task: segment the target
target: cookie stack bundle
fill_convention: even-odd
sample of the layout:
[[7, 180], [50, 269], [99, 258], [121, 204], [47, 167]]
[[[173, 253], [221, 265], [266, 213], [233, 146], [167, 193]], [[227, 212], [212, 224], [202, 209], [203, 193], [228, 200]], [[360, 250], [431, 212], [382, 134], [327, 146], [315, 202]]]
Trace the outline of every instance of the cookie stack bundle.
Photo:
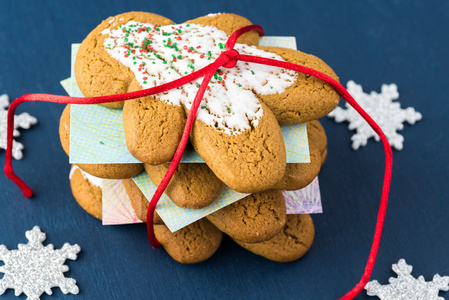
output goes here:
[[[295, 190], [304, 188], [316, 177], [327, 154], [326, 134], [317, 119], [329, 113], [339, 103], [339, 95], [328, 85], [312, 77], [278, 68], [239, 62], [232, 69], [217, 69], [202, 100], [190, 137], [190, 143], [206, 163], [183, 163], [179, 165], [165, 192], [177, 206], [194, 209], [206, 207], [215, 201], [225, 185], [236, 191], [250, 195], [209, 215], [202, 219], [173, 233], [169, 231], [157, 214], [154, 220], [156, 236], [167, 252], [180, 263], [196, 263], [209, 258], [218, 248], [224, 232], [245, 249], [275, 261], [284, 262], [296, 260], [307, 252], [313, 240], [314, 228], [310, 215], [287, 215], [282, 190]], [[161, 16], [149, 13], [131, 12], [108, 18], [89, 34], [80, 47], [75, 64], [75, 74], [78, 85], [85, 96], [98, 96], [131, 92], [163, 84], [205, 67], [216, 59], [223, 50], [228, 36], [237, 29], [251, 24], [246, 18], [232, 14], [212, 14], [179, 24]], [[112, 109], [123, 109], [123, 120], [127, 149], [142, 164], [79, 164], [71, 169], [71, 186], [74, 197], [85, 210], [96, 217], [101, 218], [101, 182], [98, 178], [121, 179], [138, 217], [145, 222], [149, 202], [131, 178], [145, 170], [155, 185], [160, 184], [177, 147], [198, 86], [202, 78], [186, 85], [153, 96], [103, 105]], [[287, 61], [312, 68], [337, 79], [335, 73], [321, 60], [311, 55], [285, 48], [258, 46], [259, 35], [255, 32], [249, 32], [238, 38], [235, 48], [239, 53]], [[279, 125], [290, 125], [307, 123], [310, 163], [287, 163], [285, 146]], [[61, 118], [60, 135], [63, 148], [69, 155], [70, 131], [70, 106], [66, 106]]]

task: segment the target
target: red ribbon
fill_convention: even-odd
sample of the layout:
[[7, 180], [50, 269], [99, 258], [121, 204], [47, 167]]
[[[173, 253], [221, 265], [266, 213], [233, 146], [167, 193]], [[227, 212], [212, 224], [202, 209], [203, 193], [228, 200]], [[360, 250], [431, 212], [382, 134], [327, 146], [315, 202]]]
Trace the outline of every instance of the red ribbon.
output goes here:
[[8, 110], [7, 129], [7, 145], [4, 172], [22, 191], [26, 197], [31, 197], [33, 193], [32, 189], [14, 173], [12, 165], [12, 151], [14, 120], [15, 109], [22, 103], [29, 101], [40, 101], [71, 104], [95, 104], [108, 103], [138, 98], [160, 93], [181, 86], [198, 78], [204, 77], [192, 105], [184, 130], [182, 137], [168, 170], [158, 187], [150, 202], [147, 214], [147, 231], [149, 240], [153, 248], [161, 247], [154, 234], [153, 220], [155, 208], [162, 194], [178, 166], [188, 140], [191, 129], [198, 109], [209, 82], [216, 70], [221, 67], [230, 68], [234, 67], [239, 60], [244, 62], [263, 64], [288, 69], [315, 77], [331, 85], [367, 122], [379, 136], [384, 147], [385, 157], [385, 169], [381, 199], [372, 246], [364, 272], [358, 284], [340, 299], [352, 299], [365, 287], [371, 275], [378, 251], [387, 207], [392, 170], [392, 151], [386, 136], [375, 122], [358, 104], [355, 100], [341, 84], [329, 76], [313, 69], [287, 62], [272, 59], [239, 54], [234, 48], [237, 38], [248, 31], [258, 31], [260, 35], [264, 35], [263, 27], [257, 25], [250, 25], [239, 29], [230, 36], [226, 44], [226, 50], [211, 64], [186, 76], [159, 86], [134, 92], [107, 96], [82, 98], [44, 94], [29, 94], [21, 96], [12, 102]]

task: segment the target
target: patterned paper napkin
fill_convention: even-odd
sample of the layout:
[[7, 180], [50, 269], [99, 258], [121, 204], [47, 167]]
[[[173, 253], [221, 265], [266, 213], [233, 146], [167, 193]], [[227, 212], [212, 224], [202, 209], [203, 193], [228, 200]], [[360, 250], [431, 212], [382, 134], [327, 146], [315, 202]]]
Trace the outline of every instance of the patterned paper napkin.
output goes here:
[[[241, 199], [247, 195], [233, 191], [226, 186], [219, 198], [211, 205], [202, 209], [186, 209], [176, 206], [164, 193], [157, 206], [156, 210], [172, 233], [190, 224], [223, 207]], [[131, 204], [124, 187], [120, 180], [104, 180], [103, 189], [103, 225], [114, 225], [136, 223], [140, 223], [132, 208]], [[295, 191], [283, 191], [287, 209], [287, 214], [316, 213], [322, 213], [322, 209], [318, 179], [317, 177], [313, 182], [303, 189]], [[151, 199], [157, 187], [152, 183], [147, 174], [144, 172], [134, 178], [134, 180], [141, 189], [147, 199]]]

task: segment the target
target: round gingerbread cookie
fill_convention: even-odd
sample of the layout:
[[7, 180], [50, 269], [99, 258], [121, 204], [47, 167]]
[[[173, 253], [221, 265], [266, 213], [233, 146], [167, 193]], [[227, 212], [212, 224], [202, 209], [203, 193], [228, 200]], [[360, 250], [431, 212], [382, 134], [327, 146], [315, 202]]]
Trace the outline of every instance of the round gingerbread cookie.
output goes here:
[[[198, 209], [203, 208], [213, 203], [220, 195], [224, 186], [224, 185], [215, 175], [205, 163], [180, 163], [166, 188], [164, 193], [168, 195], [175, 204], [180, 207], [194, 209]], [[156, 165], [143, 164], [145, 169], [152, 182], [157, 186], [160, 184], [170, 165], [168, 164]]]
[[217, 211], [205, 217], [214, 224], [219, 229], [230, 236], [234, 239], [250, 243], [262, 242], [271, 238], [281, 231], [285, 224], [286, 220], [286, 207], [284, 198], [281, 191], [277, 190], [272, 190], [263, 192], [252, 194]]
[[271, 239], [260, 243], [245, 243], [235, 239], [235, 242], [244, 248], [256, 254], [264, 257], [273, 261], [286, 263], [294, 261], [302, 257], [310, 248], [313, 242], [314, 236], [314, 227], [312, 219], [309, 214], [299, 214], [295, 215], [288, 215], [286, 225], [282, 231]]
[[98, 219], [102, 220], [102, 193], [103, 179], [93, 176], [85, 172], [79, 168], [73, 164], [69, 176], [72, 193], [75, 199], [82, 208], [91, 215]]
[[222, 232], [219, 230], [207, 220], [203, 218], [173, 233], [164, 225], [155, 225], [154, 228], [155, 236], [166, 251], [174, 260], [184, 264], [192, 264], [204, 261], [211, 257], [217, 251], [222, 239]]
[[[143, 164], [77, 164], [79, 168], [92, 175], [97, 177], [111, 179], [116, 179], [129, 178], [133, 177], [137, 175], [143, 171]], [[70, 105], [67, 105], [63, 111], [60, 119], [59, 132], [60, 140], [62, 147], [69, 157], [70, 145]]]
[[[285, 169], [285, 150], [278, 123], [289, 124], [316, 119], [325, 114], [338, 104], [333, 90], [319, 81], [288, 70], [239, 61], [234, 68], [220, 68], [210, 80], [210, 85], [203, 97], [191, 135], [192, 144], [218, 178], [235, 190], [243, 192], [258, 192], [272, 188], [283, 176]], [[90, 47], [103, 48], [102, 55], [107, 54], [115, 61], [114, 66], [121, 66], [114, 70], [127, 78], [128, 91], [157, 86], [178, 79], [210, 64], [225, 50], [228, 34], [211, 24], [221, 28], [228, 27], [227, 21], [235, 18], [226, 14], [194, 19], [194, 23], [160, 26], [140, 21], [137, 13], [128, 13], [126, 22], [121, 23], [119, 28], [114, 27], [116, 16], [103, 25], [96, 28], [95, 35], [101, 35], [102, 43], [90, 44]], [[185, 116], [189, 111], [201, 80], [197, 80], [179, 87], [153, 96], [127, 101], [123, 110], [124, 126], [127, 146], [132, 155], [144, 162], [151, 164], [160, 164], [171, 160], [178, 143], [185, 123]], [[235, 48], [239, 53], [280, 60], [288, 60], [321, 70], [335, 77], [332, 70], [320, 60], [297, 51], [272, 47], [255, 47], [236, 43]], [[116, 74], [104, 72], [100, 75], [101, 81], [116, 81]], [[97, 58], [92, 64], [102, 64], [101, 58]], [[97, 76], [86, 68], [89, 77]], [[123, 68], [132, 72], [121, 72]]]

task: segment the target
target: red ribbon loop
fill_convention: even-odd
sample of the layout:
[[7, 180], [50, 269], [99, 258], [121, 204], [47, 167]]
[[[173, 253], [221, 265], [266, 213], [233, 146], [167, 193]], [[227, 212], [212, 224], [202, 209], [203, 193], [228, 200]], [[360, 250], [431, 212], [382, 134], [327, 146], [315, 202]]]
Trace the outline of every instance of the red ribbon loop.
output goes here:
[[167, 172], [152, 198], [147, 213], [147, 229], [149, 241], [154, 248], [158, 248], [160, 245], [154, 234], [153, 218], [157, 202], [168, 184], [179, 163], [187, 142], [197, 111], [210, 80], [219, 67], [231, 68], [235, 66], [238, 60], [253, 63], [268, 65], [288, 69], [310, 75], [331, 85], [368, 123], [379, 136], [383, 144], [385, 153], [385, 169], [381, 200], [373, 241], [365, 270], [359, 283], [341, 299], [352, 299], [362, 290], [368, 281], [373, 269], [379, 246], [385, 217], [392, 171], [392, 151], [388, 141], [381, 129], [361, 107], [340, 83], [327, 75], [306, 67], [283, 61], [247, 55], [241, 55], [234, 48], [236, 41], [241, 35], [250, 31], [257, 31], [262, 37], [265, 33], [260, 25], [250, 25], [239, 29], [230, 36], [226, 44], [226, 50], [211, 64], [190, 74], [168, 83], [139, 91], [116, 95], [80, 98], [42, 94], [31, 94], [22, 96], [13, 101], [8, 109], [7, 132], [7, 145], [4, 171], [7, 177], [19, 186], [26, 197], [32, 197], [33, 191], [14, 172], [12, 165], [12, 152], [14, 121], [14, 111], [22, 103], [28, 101], [41, 101], [57, 103], [84, 104], [98, 104], [129, 100], [160, 93], [180, 86], [199, 78], [204, 77], [192, 105], [184, 130], [183, 135]]

